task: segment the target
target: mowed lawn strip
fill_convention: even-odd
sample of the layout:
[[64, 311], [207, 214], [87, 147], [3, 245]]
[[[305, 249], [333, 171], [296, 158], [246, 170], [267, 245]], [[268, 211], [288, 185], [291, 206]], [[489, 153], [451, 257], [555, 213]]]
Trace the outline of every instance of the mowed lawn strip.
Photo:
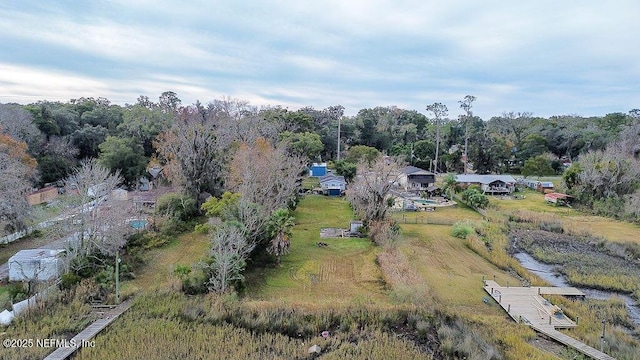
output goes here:
[[391, 212], [391, 216], [400, 223], [405, 223], [409, 224], [413, 223], [422, 224], [437, 224], [450, 225], [458, 221], [473, 220], [481, 220], [482, 216], [478, 213], [467, 207], [461, 204], [455, 206], [441, 207], [436, 207], [434, 211], [415, 211], [411, 212], [401, 211], [395, 211]]
[[143, 290], [147, 291], [155, 289], [161, 289], [173, 286], [179, 287], [179, 280], [174, 274], [177, 265], [184, 265], [191, 266], [206, 258], [208, 254], [210, 243], [208, 234], [192, 233], [188, 233], [182, 235], [162, 248], [152, 249], [145, 254], [145, 264], [136, 273], [136, 278], [124, 284], [124, 291], [129, 292], [134, 292], [138, 290]]
[[[386, 298], [381, 281], [381, 273], [374, 260], [378, 250], [367, 238], [320, 238], [321, 228], [340, 228], [347, 229], [354, 216], [349, 204], [343, 199], [314, 195], [307, 195], [302, 199], [293, 215], [296, 223], [291, 240], [290, 254], [283, 256], [280, 268], [263, 268], [253, 269], [247, 275], [247, 293], [250, 298], [257, 300], [278, 300], [288, 302], [306, 302], [325, 303], [358, 301], [368, 303], [385, 302]], [[318, 247], [319, 242], [326, 243], [327, 247]]]

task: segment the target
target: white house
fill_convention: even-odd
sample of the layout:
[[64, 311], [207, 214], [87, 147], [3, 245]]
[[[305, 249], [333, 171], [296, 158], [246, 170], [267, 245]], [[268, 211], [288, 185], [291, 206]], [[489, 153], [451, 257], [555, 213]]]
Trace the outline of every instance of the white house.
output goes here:
[[470, 185], [479, 185], [484, 193], [495, 194], [509, 194], [515, 191], [516, 180], [510, 175], [488, 175], [466, 174], [455, 175], [456, 183], [466, 187]]
[[324, 176], [320, 177], [319, 182], [324, 194], [328, 195], [337, 196], [341, 195], [345, 190], [346, 186], [346, 182], [343, 176], [338, 176], [331, 174], [329, 174]]
[[29, 249], [20, 251], [10, 258], [8, 262], [9, 268], [9, 281], [27, 281], [32, 280], [45, 281], [58, 278], [61, 274], [63, 263], [64, 250], [34, 249]]

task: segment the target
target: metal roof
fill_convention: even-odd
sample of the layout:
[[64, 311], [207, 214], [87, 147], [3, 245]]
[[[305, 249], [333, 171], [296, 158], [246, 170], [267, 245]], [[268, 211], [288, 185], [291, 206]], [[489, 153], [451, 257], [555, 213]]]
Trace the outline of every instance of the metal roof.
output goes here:
[[50, 249], [27, 249], [25, 250], [21, 250], [10, 258], [9, 262], [21, 261], [36, 260], [57, 257], [65, 251], [61, 249], [54, 250]]
[[435, 174], [426, 170], [413, 166], [407, 166], [401, 171], [404, 173], [408, 175], [414, 174], [416, 173], [420, 173], [420, 175], [435, 175]]
[[456, 182], [465, 183], [476, 183], [487, 184], [491, 183], [495, 181], [501, 181], [507, 183], [516, 183], [516, 180], [510, 175], [490, 175], [492, 174], [487, 175], [469, 174], [461, 174], [455, 176]]
[[337, 176], [332, 174], [328, 174], [319, 178], [319, 182], [321, 183], [329, 181], [332, 181], [336, 180], [341, 182], [346, 183], [344, 176]]

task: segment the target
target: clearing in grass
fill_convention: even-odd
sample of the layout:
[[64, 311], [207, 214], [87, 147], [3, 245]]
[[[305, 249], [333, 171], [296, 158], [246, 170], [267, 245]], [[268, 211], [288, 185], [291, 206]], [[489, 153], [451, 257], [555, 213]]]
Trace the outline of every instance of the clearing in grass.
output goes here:
[[[354, 216], [349, 204], [343, 199], [314, 195], [309, 195], [304, 197], [293, 214], [296, 224], [292, 232], [290, 253], [283, 257], [279, 268], [268, 267], [252, 268], [247, 274], [247, 294], [251, 299], [262, 300], [275, 300], [298, 303], [307, 302], [324, 302], [328, 303], [357, 301], [366, 303], [386, 301], [381, 281], [381, 273], [375, 262], [377, 249], [367, 238], [320, 238], [321, 228], [342, 228], [347, 229]], [[317, 246], [321, 242], [328, 246]]]

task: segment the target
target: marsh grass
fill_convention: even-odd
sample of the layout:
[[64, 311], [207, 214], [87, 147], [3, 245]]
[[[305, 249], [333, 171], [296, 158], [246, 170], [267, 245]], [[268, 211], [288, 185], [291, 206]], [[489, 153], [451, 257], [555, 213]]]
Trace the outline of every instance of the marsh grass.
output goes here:
[[561, 270], [572, 285], [628, 293], [636, 296], [640, 288], [640, 284], [637, 280], [640, 276], [640, 265], [634, 260], [635, 254], [635, 248], [634, 244], [629, 251], [624, 244], [616, 243], [610, 243], [605, 240], [591, 237], [579, 237], [560, 234], [552, 234], [541, 231], [519, 231], [514, 233], [518, 240], [518, 246], [540, 261], [551, 264], [557, 264], [562, 266]]
[[578, 236], [591, 235], [604, 238], [612, 242], [629, 242], [640, 243], [640, 224], [617, 220], [600, 216], [593, 216], [571, 208], [552, 205], [545, 202], [543, 194], [527, 189], [523, 193], [527, 198], [520, 200], [505, 200], [497, 197], [491, 198], [491, 202], [496, 210], [501, 213], [510, 214], [519, 213], [523, 214], [527, 213], [531, 216], [542, 219], [550, 219], [554, 222], [561, 221], [564, 232]]
[[602, 330], [602, 320], [606, 319], [606, 341], [605, 352], [621, 360], [628, 360], [637, 359], [638, 350], [640, 343], [637, 338], [640, 329], [629, 320], [624, 300], [620, 298], [613, 298], [609, 300], [597, 300], [587, 299], [583, 301], [578, 301], [559, 296], [547, 296], [551, 302], [561, 307], [566, 315], [575, 320], [579, 318], [578, 326], [573, 329], [563, 331], [569, 335], [579, 339], [588, 345], [600, 349], [600, 337]]
[[[400, 273], [418, 274], [419, 281], [412, 289], [421, 289], [429, 300], [429, 306], [439, 319], [437, 333], [442, 344], [441, 349], [446, 358], [488, 359], [493, 358], [518, 359], [548, 359], [549, 355], [528, 343], [531, 337], [536, 335], [528, 327], [513, 323], [498, 306], [482, 301], [487, 296], [482, 287], [482, 275], [491, 276], [495, 275], [498, 282], [516, 284], [519, 280], [489, 262], [469, 248], [465, 241], [452, 236], [450, 226], [407, 224], [402, 226], [405, 240], [399, 250], [405, 255], [408, 264], [413, 270]], [[402, 277], [397, 281], [391, 276], [386, 279], [391, 289], [395, 289], [406, 278]], [[401, 264], [406, 263], [401, 259], [396, 261]], [[408, 279], [416, 279], [413, 275]], [[483, 242], [482, 247], [486, 249]]]
[[[466, 241], [473, 242], [470, 247], [490, 261], [500, 267], [507, 265], [523, 277], [528, 279], [532, 285], [543, 285], [544, 282], [531, 275], [514, 260], [500, 261], [502, 255], [494, 256], [487, 250], [497, 244], [498, 253], [505, 253], [510, 245], [507, 237], [500, 238], [499, 234], [518, 229], [518, 247], [524, 246], [529, 253], [541, 262], [566, 265], [564, 272], [570, 283], [594, 288], [626, 292], [632, 292], [636, 297], [639, 293], [638, 275], [631, 263], [637, 256], [635, 242], [610, 242], [602, 238], [593, 237], [587, 229], [575, 226], [576, 222], [570, 218], [563, 216], [562, 212], [542, 213], [526, 208], [499, 212], [489, 221], [496, 227], [492, 229], [482, 228], [487, 225], [479, 221], [475, 223], [478, 237], [469, 236]], [[583, 341], [593, 347], [600, 348], [601, 319], [608, 319], [612, 327], [607, 337], [607, 352], [620, 359], [636, 359], [639, 345], [637, 338], [639, 332], [630, 320], [624, 302], [620, 299], [601, 301], [593, 300], [573, 301], [563, 297], [551, 297], [552, 303], [560, 305], [568, 316], [574, 319], [580, 317], [580, 326], [566, 333]], [[487, 244], [486, 238], [487, 234], [493, 234], [498, 241]], [[480, 236], [486, 237], [480, 242]]]
[[[351, 306], [301, 308], [273, 302], [245, 302], [231, 296], [208, 295], [188, 297], [176, 292], [166, 293], [157, 292], [139, 297], [131, 310], [96, 339], [96, 347], [82, 349], [76, 359], [156, 359], [179, 358], [202, 359], [220, 358], [231, 359], [286, 359], [307, 358], [307, 348], [316, 343], [323, 348], [323, 358], [365, 358], [376, 359], [395, 358], [402, 359], [431, 358], [427, 349], [419, 340], [416, 324], [433, 324], [433, 318], [411, 306], [387, 306], [383, 307]], [[329, 331], [327, 339], [320, 336], [323, 331]], [[408, 339], [408, 333], [415, 334], [412, 339]], [[141, 351], [140, 344], [144, 344], [145, 351]]]
[[48, 299], [15, 319], [11, 325], [1, 330], [3, 339], [33, 339], [35, 346], [29, 347], [1, 349], [0, 357], [4, 360], [18, 359], [22, 360], [31, 359], [41, 359], [54, 350], [53, 348], [42, 347], [36, 346], [35, 341], [39, 339], [64, 339], [69, 340], [95, 319], [91, 312], [91, 307], [84, 303], [82, 291], [80, 288], [76, 295], [70, 295], [65, 292], [55, 291], [49, 295]]

